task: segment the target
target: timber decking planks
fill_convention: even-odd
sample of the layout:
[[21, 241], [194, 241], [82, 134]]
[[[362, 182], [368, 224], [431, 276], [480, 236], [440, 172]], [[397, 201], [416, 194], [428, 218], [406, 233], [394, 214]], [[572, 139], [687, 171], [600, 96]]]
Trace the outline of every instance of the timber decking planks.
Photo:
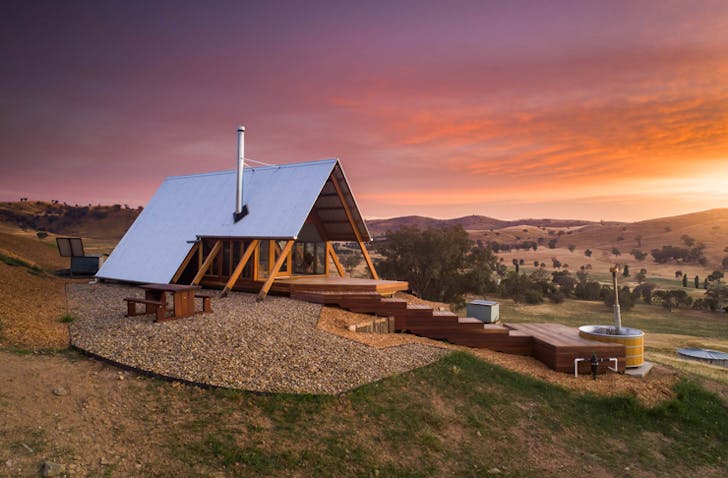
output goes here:
[[[554, 370], [571, 373], [574, 369], [574, 359], [579, 358], [589, 359], [594, 352], [599, 358], [614, 357], [618, 359], [618, 369], [623, 372], [625, 364], [625, 350], [623, 345], [593, 341], [580, 337], [577, 329], [559, 324], [511, 324], [510, 326], [515, 330], [532, 335], [534, 339], [533, 353], [535, 357], [546, 364]], [[579, 372], [584, 373], [590, 372], [590, 365], [587, 360], [579, 364]], [[599, 373], [605, 372], [609, 363], [603, 361], [599, 366]]]
[[[573, 373], [574, 358], [589, 358], [594, 351], [599, 357], [618, 357], [619, 369], [624, 370], [625, 359], [624, 346], [588, 340], [579, 336], [577, 329], [559, 324], [489, 324], [470, 318], [461, 318], [448, 311], [433, 310], [430, 306], [419, 304], [410, 304], [401, 299], [385, 298], [371, 280], [355, 280], [351, 282], [335, 280], [302, 281], [291, 279], [275, 283], [289, 289], [291, 297], [318, 303], [336, 305], [355, 312], [392, 316], [395, 320], [395, 329], [464, 346], [489, 349], [500, 352], [533, 356], [554, 370]], [[579, 366], [580, 373], [589, 373], [590, 364], [583, 361]], [[599, 367], [600, 372], [606, 371], [608, 363], [601, 363]]]

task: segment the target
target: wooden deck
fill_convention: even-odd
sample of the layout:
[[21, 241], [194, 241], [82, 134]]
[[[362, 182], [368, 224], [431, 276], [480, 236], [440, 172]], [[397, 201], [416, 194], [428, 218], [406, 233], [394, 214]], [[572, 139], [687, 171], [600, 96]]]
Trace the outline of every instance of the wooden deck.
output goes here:
[[[578, 335], [578, 329], [560, 324], [548, 323], [533, 324], [529, 323], [509, 324], [509, 327], [516, 331], [530, 335], [533, 339], [533, 356], [551, 368], [559, 371], [573, 373], [574, 369], [574, 358], [591, 358], [593, 352], [600, 358], [618, 358], [618, 371], [625, 371], [625, 347], [620, 344], [605, 343], [586, 339]], [[582, 361], [579, 366], [579, 373], [590, 373], [590, 364]], [[605, 372], [610, 363], [602, 362], [599, 367], [600, 374]]]
[[328, 292], [332, 293], [367, 292], [375, 292], [381, 295], [391, 295], [399, 291], [405, 291], [409, 289], [408, 282], [376, 279], [331, 277], [304, 277], [279, 278], [274, 282], [273, 289], [282, 292]]
[[[404, 299], [384, 298], [373, 283], [364, 287], [365, 282], [360, 283], [360, 291], [342, 286], [335, 290], [325, 287], [325, 282], [291, 284], [291, 297], [316, 303], [336, 305], [354, 312], [374, 314], [394, 317], [395, 330], [475, 348], [486, 348], [500, 352], [533, 356], [554, 370], [573, 374], [575, 357], [589, 359], [594, 352], [600, 358], [616, 357], [621, 371], [625, 368], [625, 350], [623, 345], [588, 340], [579, 336], [577, 329], [558, 324], [485, 324], [476, 318], [460, 317], [451, 312], [435, 310], [426, 305], [410, 304]], [[580, 373], [590, 373], [590, 363], [582, 362], [579, 366]], [[609, 363], [605, 362], [599, 366], [599, 373], [605, 373]]]
[[[328, 294], [362, 294], [371, 293], [381, 296], [390, 296], [396, 292], [409, 290], [408, 282], [387, 280], [355, 278], [325, 277], [318, 276], [314, 277], [299, 276], [297, 277], [284, 277], [276, 279], [272, 285], [270, 291], [278, 294], [289, 295], [306, 292]], [[240, 278], [231, 289], [248, 292], [258, 292], [264, 284], [264, 281], [257, 281]], [[226, 285], [225, 281], [205, 278], [201, 281], [201, 285], [207, 288], [222, 288]]]

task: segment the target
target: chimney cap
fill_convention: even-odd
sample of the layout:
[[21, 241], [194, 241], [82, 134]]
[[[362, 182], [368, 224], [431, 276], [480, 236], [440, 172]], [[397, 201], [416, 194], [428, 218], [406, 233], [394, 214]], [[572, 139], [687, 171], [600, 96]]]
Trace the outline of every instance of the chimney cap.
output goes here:
[[240, 131], [244, 132], [245, 130], [245, 126], [241, 125], [238, 126], [238, 131]]

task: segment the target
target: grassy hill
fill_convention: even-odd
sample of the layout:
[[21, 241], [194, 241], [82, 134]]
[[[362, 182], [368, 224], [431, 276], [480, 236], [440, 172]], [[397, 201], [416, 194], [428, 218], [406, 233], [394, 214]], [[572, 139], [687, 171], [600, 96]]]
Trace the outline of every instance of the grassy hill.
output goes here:
[[580, 220], [544, 219], [522, 219], [513, 221], [501, 220], [485, 216], [472, 215], [451, 219], [437, 219], [419, 216], [406, 216], [387, 219], [367, 220], [367, 225], [371, 233], [376, 237], [382, 236], [389, 230], [396, 230], [402, 227], [415, 227], [421, 229], [460, 226], [467, 230], [475, 232], [480, 231], [491, 231], [523, 226], [535, 228], [551, 227], [558, 228], [570, 228], [593, 224], [593, 222]]
[[51, 232], [60, 235], [69, 235], [103, 239], [112, 239], [119, 240], [137, 217], [141, 210], [115, 205], [80, 206], [54, 202], [50, 203], [42, 201], [22, 201], [20, 202], [0, 202], [0, 222], [27, 230]]
[[[549, 219], [527, 219], [512, 221], [503, 221], [481, 216], [471, 216], [449, 220], [439, 220], [414, 216], [381, 220], [367, 221], [375, 237], [407, 225], [421, 228], [460, 225], [467, 231], [472, 239], [478, 241], [512, 245], [529, 241], [539, 243], [537, 251], [523, 249], [499, 253], [508, 265], [514, 259], [524, 259], [526, 266], [537, 260], [550, 267], [552, 257], [569, 265], [571, 270], [590, 263], [595, 270], [606, 270], [614, 263], [628, 264], [635, 273], [644, 266], [652, 276], [667, 279], [674, 278], [675, 270], [680, 270], [688, 274], [691, 280], [696, 275], [702, 278], [714, 270], [722, 268], [721, 262], [728, 254], [728, 207], [689, 214], [630, 223], [577, 221]], [[704, 245], [705, 264], [669, 262], [665, 264], [656, 264], [649, 253], [653, 249], [659, 249], [667, 245], [688, 248], [688, 243]], [[635, 248], [648, 255], [641, 262], [629, 253]], [[584, 255], [588, 248], [592, 253], [591, 258]], [[619, 255], [613, 253], [614, 249], [618, 249]], [[554, 248], [548, 247], [552, 240]]]

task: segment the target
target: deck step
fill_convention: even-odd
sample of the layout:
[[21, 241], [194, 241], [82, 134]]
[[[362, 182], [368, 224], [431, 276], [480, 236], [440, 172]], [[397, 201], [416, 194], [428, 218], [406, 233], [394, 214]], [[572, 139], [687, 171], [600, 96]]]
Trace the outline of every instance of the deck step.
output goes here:
[[432, 315], [436, 317], [448, 317], [457, 318], [457, 315], [454, 313], [449, 311], [445, 311], [433, 310]]

